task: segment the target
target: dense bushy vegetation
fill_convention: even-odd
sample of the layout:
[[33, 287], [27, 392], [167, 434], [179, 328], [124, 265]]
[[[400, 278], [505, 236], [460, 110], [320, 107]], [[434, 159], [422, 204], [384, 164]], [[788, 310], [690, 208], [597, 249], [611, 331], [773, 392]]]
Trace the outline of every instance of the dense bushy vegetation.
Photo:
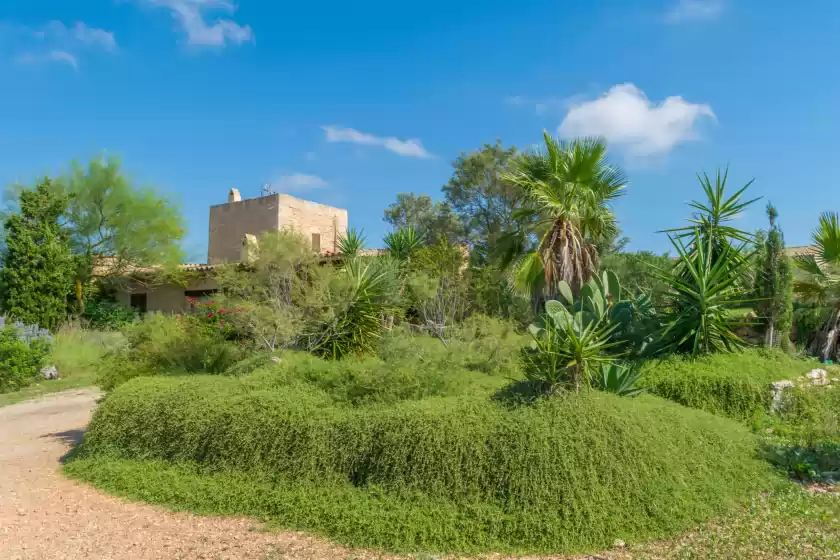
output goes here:
[[44, 365], [44, 359], [50, 351], [51, 339], [48, 334], [35, 327], [18, 324], [0, 324], [0, 393], [18, 390], [34, 382], [40, 374], [40, 370]]
[[[507, 384], [510, 371], [488, 369], [482, 338], [459, 339], [447, 348], [431, 337], [401, 335], [382, 340], [382, 358], [353, 358], [333, 363], [293, 352], [239, 379], [224, 377], [157, 378], [128, 382], [110, 395], [93, 419], [80, 459], [99, 456], [105, 462], [125, 459], [164, 460], [212, 477], [245, 477], [271, 491], [257, 502], [229, 497], [228, 511], [254, 513], [301, 528], [322, 531], [353, 544], [401, 550], [452, 550], [571, 551], [608, 545], [616, 538], [635, 539], [676, 531], [715, 512], [765, 479], [766, 467], [752, 458], [756, 445], [748, 430], [733, 422], [651, 397], [624, 399], [596, 391], [541, 400], [530, 406], [510, 408], [493, 402], [490, 395]], [[502, 348], [502, 362], [515, 358], [519, 343], [514, 335]], [[504, 326], [487, 322], [477, 328], [499, 329]]]

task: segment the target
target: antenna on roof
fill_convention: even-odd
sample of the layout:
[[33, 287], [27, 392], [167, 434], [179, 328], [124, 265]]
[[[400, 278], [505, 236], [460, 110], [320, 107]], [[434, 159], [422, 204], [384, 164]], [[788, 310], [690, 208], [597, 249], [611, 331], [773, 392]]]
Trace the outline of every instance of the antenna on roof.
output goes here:
[[267, 183], [263, 185], [262, 190], [262, 196], [267, 196], [271, 195], [276, 194], [276, 192], [271, 184]]

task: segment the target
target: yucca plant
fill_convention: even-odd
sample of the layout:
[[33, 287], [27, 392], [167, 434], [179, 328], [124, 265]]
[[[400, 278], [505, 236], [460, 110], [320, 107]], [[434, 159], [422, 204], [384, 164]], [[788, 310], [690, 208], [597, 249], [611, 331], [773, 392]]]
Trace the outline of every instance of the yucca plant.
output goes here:
[[641, 378], [641, 371], [637, 366], [630, 364], [607, 363], [601, 365], [592, 377], [593, 386], [599, 390], [613, 393], [619, 396], [634, 397], [646, 391], [645, 388], [637, 386], [637, 384]]
[[681, 239], [668, 236], [679, 256], [679, 273], [654, 267], [652, 274], [668, 286], [668, 310], [663, 317], [663, 325], [659, 335], [659, 352], [678, 352], [696, 355], [720, 351], [736, 351], [747, 344], [735, 334], [735, 329], [744, 323], [730, 319], [728, 310], [748, 302], [743, 296], [739, 283], [740, 276], [750, 264], [751, 258], [743, 252], [743, 247], [736, 248], [729, 244], [724, 245], [717, 254], [712, 236], [704, 239], [701, 230], [696, 228], [691, 243], [687, 244]]
[[362, 263], [356, 260], [348, 261], [339, 272], [339, 279], [342, 283], [335, 296], [338, 300], [333, 319], [318, 327], [315, 332], [307, 337], [308, 349], [313, 353], [322, 357], [332, 359], [340, 359], [351, 354], [366, 353], [373, 353], [381, 333], [383, 318], [388, 311], [397, 288], [396, 273], [390, 259], [376, 259], [368, 263]]
[[820, 218], [818, 227], [812, 233], [814, 249], [813, 254], [799, 255], [794, 258], [794, 265], [801, 273], [794, 283], [794, 291], [804, 303], [811, 304], [821, 308], [829, 309], [828, 315], [813, 343], [813, 349], [823, 361], [830, 359], [834, 360], [838, 358], [838, 338], [840, 334], [840, 218], [837, 213], [823, 213]]
[[357, 232], [356, 228], [350, 228], [344, 235], [340, 235], [337, 242], [337, 248], [340, 254], [346, 259], [355, 259], [365, 247], [366, 239], [363, 230]]
[[413, 226], [408, 226], [387, 234], [384, 238], [384, 243], [389, 252], [390, 256], [400, 262], [405, 262], [409, 260], [413, 254], [423, 246], [425, 242], [425, 236], [417, 231]]

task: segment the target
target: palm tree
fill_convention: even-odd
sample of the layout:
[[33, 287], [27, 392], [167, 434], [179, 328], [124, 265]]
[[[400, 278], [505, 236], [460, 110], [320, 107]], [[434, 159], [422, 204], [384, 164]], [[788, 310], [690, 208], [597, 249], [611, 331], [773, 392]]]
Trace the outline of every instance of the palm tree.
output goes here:
[[503, 179], [522, 188], [526, 195], [526, 203], [518, 212], [519, 229], [505, 234], [500, 244], [500, 263], [503, 269], [510, 270], [516, 286], [531, 297], [536, 309], [543, 300], [556, 298], [558, 282], [565, 280], [576, 294], [599, 268], [598, 242], [617, 236], [618, 228], [610, 206], [612, 201], [623, 194], [627, 181], [622, 170], [609, 164], [606, 158], [606, 145], [602, 140], [589, 138], [565, 142], [557, 140], [544, 131], [545, 148], [520, 155], [513, 162], [512, 171], [501, 174]]
[[797, 255], [794, 259], [794, 264], [801, 274], [794, 282], [794, 291], [804, 302], [831, 309], [814, 344], [821, 360], [836, 359], [838, 351], [838, 335], [840, 335], [840, 220], [837, 213], [827, 212], [821, 215], [818, 228], [812, 233], [814, 253], [805, 255]]

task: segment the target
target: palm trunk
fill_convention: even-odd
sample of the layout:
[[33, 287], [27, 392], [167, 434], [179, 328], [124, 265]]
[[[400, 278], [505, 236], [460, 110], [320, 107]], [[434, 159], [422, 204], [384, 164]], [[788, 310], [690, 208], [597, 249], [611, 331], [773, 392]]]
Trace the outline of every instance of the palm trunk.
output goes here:
[[830, 318], [827, 320], [814, 343], [819, 353], [820, 360], [824, 362], [827, 360], [835, 360], [837, 352], [837, 339], [840, 332], [840, 309], [835, 309]]

